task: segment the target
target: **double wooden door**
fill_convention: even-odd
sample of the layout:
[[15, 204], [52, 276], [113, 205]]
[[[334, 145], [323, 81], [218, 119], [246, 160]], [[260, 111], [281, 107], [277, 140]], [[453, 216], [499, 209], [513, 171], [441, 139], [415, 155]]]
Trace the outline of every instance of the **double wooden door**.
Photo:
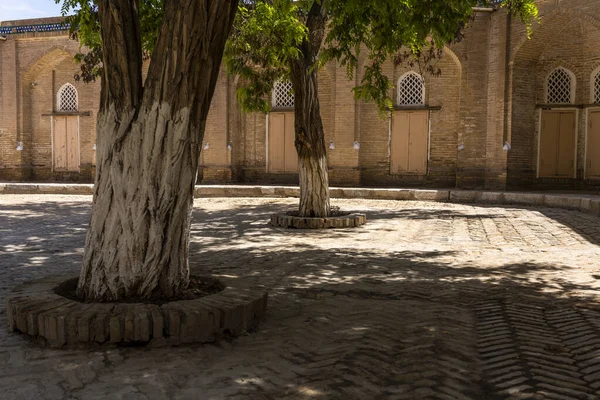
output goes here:
[[53, 139], [53, 169], [56, 171], [79, 171], [80, 161], [80, 154], [78, 120], [78, 116], [54, 116]]
[[427, 172], [428, 150], [429, 122], [429, 111], [396, 111], [393, 116], [392, 125], [390, 172], [392, 174], [405, 174], [425, 175]]
[[543, 111], [539, 151], [539, 177], [562, 178], [573, 178], [575, 173], [576, 137], [576, 111]]
[[269, 116], [268, 143], [268, 172], [287, 172], [294, 173], [298, 171], [298, 158], [295, 146], [295, 139], [294, 116], [294, 112], [271, 112]]

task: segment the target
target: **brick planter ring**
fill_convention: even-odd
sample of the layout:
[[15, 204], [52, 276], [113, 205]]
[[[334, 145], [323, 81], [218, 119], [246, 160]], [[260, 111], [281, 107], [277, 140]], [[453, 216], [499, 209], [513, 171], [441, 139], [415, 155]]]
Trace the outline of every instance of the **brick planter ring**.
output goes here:
[[323, 218], [308, 218], [295, 216], [284, 213], [280, 213], [271, 215], [271, 224], [278, 227], [302, 229], [319, 229], [348, 228], [357, 227], [366, 223], [366, 215], [364, 214], [354, 213], [346, 215]]
[[212, 342], [220, 335], [227, 333], [236, 336], [246, 331], [255, 329], [265, 314], [267, 302], [267, 290], [245, 287], [235, 280], [222, 282], [228, 285], [223, 291], [197, 299], [170, 302], [162, 305], [119, 303], [83, 303], [68, 299], [55, 293], [54, 289], [60, 284], [72, 277], [55, 277], [25, 283], [14, 289], [12, 296], [8, 300], [8, 320], [11, 330], [44, 340], [49, 346], [56, 347], [86, 343], [93, 343], [173, 345]]

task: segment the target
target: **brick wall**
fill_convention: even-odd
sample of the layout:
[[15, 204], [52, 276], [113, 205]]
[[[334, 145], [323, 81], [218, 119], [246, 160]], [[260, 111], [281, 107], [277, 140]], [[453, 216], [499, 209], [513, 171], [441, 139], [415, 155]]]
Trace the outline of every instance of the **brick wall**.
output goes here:
[[[79, 67], [75, 64], [73, 56], [79, 49], [78, 43], [69, 39], [66, 30], [53, 32], [32, 32], [8, 35], [8, 40], [0, 43], [0, 51], [2, 62], [0, 81], [1, 88], [0, 151], [0, 179], [7, 180], [62, 181], [78, 181], [93, 182], [95, 158], [95, 129], [96, 115], [99, 104], [99, 83], [86, 85], [73, 79]], [[68, 82], [73, 84], [78, 91], [79, 111], [88, 112], [91, 116], [79, 116], [80, 172], [54, 172], [52, 166], [52, 114], [56, 111], [56, 95], [61, 86]], [[18, 21], [10, 23], [3, 22], [1, 26], [7, 26], [59, 22], [60, 18], [51, 19]], [[16, 151], [18, 141], [23, 143], [23, 151]]]
[[[344, 186], [423, 186], [503, 189], [507, 187], [532, 188], [542, 187], [593, 188], [599, 184], [584, 177], [586, 124], [590, 101], [591, 73], [600, 66], [600, 0], [539, 0], [542, 25], [535, 25], [530, 40], [523, 24], [517, 20], [509, 21], [505, 10], [477, 13], [466, 31], [464, 40], [448, 48], [436, 66], [443, 72], [438, 77], [425, 74], [426, 104], [435, 109], [430, 111], [429, 154], [427, 175], [390, 175], [390, 118], [381, 118], [375, 105], [354, 100], [351, 89], [362, 78], [362, 67], [350, 82], [344, 69], [330, 63], [319, 72], [319, 96], [327, 147], [332, 141], [336, 149], [327, 149], [331, 184]], [[79, 46], [64, 31], [12, 34], [0, 47], [0, 179], [92, 181], [95, 161], [95, 122], [98, 106], [99, 84], [84, 85], [71, 79], [78, 68], [71, 58]], [[206, 183], [232, 182], [296, 184], [298, 175], [267, 173], [267, 116], [260, 113], [243, 113], [235, 100], [238, 80], [221, 72], [206, 125], [200, 162], [199, 181]], [[540, 108], [535, 106], [544, 103], [545, 77], [556, 66], [568, 67], [577, 78], [576, 104], [580, 105], [578, 113], [577, 178], [558, 180], [536, 179]], [[55, 110], [56, 91], [68, 81], [78, 89], [81, 111], [89, 111], [90, 116], [80, 116], [81, 173], [52, 173], [52, 114]], [[390, 63], [385, 64], [385, 71], [394, 82], [412, 67]], [[60, 19], [0, 23], [5, 26], [52, 22]], [[23, 141], [24, 151], [15, 151], [18, 141]], [[508, 151], [502, 149], [505, 141], [513, 147]]]
[[[598, 187], [600, 183], [586, 180], [584, 175], [587, 114], [590, 108], [592, 87], [591, 74], [600, 64], [600, 49], [599, 2], [594, 1], [566, 0], [558, 4], [552, 1], [539, 1], [542, 23], [534, 27], [531, 39], [527, 39], [523, 24], [515, 24], [512, 37], [513, 44], [511, 59], [511, 105], [510, 138], [513, 147], [508, 156], [508, 186], [516, 188], [593, 189]], [[538, 148], [541, 132], [540, 121], [543, 105], [547, 104], [546, 93], [546, 83], [548, 75], [558, 67], [566, 68], [574, 74], [576, 82], [575, 99], [572, 109], [577, 109], [577, 163], [575, 179], [561, 179], [537, 178]]]

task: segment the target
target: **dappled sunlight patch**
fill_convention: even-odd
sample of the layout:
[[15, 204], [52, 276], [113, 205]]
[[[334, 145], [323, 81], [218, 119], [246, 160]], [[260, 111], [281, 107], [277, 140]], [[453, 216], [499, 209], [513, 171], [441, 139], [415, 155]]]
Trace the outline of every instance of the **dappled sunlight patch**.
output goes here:
[[252, 377], [248, 378], [249, 377], [245, 377], [243, 378], [239, 378], [234, 380], [235, 383], [242, 385], [256, 385], [260, 386], [264, 384], [264, 380], [260, 378], [256, 377]]
[[34, 264], [42, 264], [46, 262], [49, 258], [50, 257], [31, 257], [30, 260], [31, 263]]
[[25, 244], [15, 244], [13, 245], [7, 245], [3, 246], [4, 250], [2, 251], [11, 252], [18, 252], [23, 251], [27, 249], [27, 245]]
[[324, 397], [328, 394], [327, 393], [322, 391], [323, 390], [319, 390], [306, 386], [300, 386], [296, 388], [296, 392], [302, 395], [312, 397]]

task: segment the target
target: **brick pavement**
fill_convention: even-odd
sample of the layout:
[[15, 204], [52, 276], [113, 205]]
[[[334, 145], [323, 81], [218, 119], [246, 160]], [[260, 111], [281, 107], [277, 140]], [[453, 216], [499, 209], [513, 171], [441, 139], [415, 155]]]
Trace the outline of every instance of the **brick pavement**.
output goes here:
[[[192, 230], [191, 263], [193, 271], [207, 270], [217, 276], [237, 277], [263, 284], [271, 290], [268, 315], [258, 331], [232, 341], [222, 340], [212, 345], [164, 349], [110, 347], [63, 350], [47, 349], [0, 329], [0, 399], [356, 399], [600, 399], [600, 311], [598, 307], [600, 232], [598, 217], [561, 209], [478, 206], [440, 203], [362, 200], [340, 200], [333, 202], [346, 210], [367, 213], [369, 224], [355, 230], [315, 231], [288, 231], [267, 226], [268, 214], [294, 206], [296, 199], [197, 199]], [[11, 286], [36, 277], [78, 272], [91, 198], [87, 196], [4, 195], [0, 197], [0, 301], [3, 305]], [[6, 325], [5, 310], [0, 309], [0, 324]]]

